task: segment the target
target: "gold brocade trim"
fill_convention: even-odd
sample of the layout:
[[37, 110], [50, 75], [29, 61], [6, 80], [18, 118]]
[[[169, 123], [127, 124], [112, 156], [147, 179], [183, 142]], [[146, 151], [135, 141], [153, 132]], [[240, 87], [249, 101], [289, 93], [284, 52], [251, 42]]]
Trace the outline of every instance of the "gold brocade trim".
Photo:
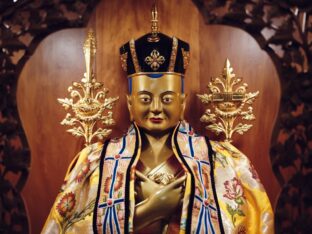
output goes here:
[[151, 69], [155, 71], [159, 69], [160, 65], [164, 63], [165, 61], [165, 60], [164, 56], [160, 55], [159, 51], [158, 51], [154, 49], [150, 54], [150, 56], [147, 56], [144, 61], [145, 61], [146, 64], [150, 65]]
[[185, 48], [180, 49], [182, 50], [183, 62], [183, 66], [185, 70], [186, 70], [189, 64], [190, 60], [190, 52], [185, 50], [183, 49]]
[[141, 70], [139, 65], [137, 56], [135, 48], [135, 43], [134, 39], [131, 39], [129, 43], [130, 47], [131, 57], [132, 55], [132, 59], [134, 66], [136, 74], [137, 72], [141, 72], [139, 71]]
[[178, 41], [176, 37], [173, 37], [172, 50], [170, 58], [169, 68], [168, 70], [169, 72], [173, 72], [174, 70], [176, 60], [177, 52], [178, 45]]
[[127, 64], [128, 52], [126, 52], [120, 55], [121, 62], [121, 66], [124, 71], [127, 72]]

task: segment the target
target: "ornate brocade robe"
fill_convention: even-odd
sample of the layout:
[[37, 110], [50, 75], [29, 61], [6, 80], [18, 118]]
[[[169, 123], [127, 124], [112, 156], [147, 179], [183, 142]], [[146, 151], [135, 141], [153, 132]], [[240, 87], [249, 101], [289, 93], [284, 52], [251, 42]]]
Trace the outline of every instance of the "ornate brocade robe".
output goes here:
[[[270, 202], [255, 170], [246, 156], [229, 143], [209, 141], [204, 137], [195, 134], [192, 128], [185, 122], [181, 122], [175, 129], [172, 135], [172, 145], [174, 153], [187, 175], [186, 185], [180, 222], [180, 233], [264, 233], [273, 233], [273, 214]], [[136, 165], [140, 155], [141, 139], [137, 127], [133, 124], [126, 135], [121, 138], [108, 141], [103, 145], [99, 143], [91, 145], [80, 152], [74, 160], [76, 164], [70, 166], [60, 193], [58, 195], [43, 229], [42, 233], [133, 233], [133, 218], [135, 206], [134, 187]]]

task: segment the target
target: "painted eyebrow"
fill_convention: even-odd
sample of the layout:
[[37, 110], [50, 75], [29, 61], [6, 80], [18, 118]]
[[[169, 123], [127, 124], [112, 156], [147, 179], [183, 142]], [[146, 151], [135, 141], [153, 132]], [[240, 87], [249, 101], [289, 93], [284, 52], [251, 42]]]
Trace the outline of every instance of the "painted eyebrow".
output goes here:
[[145, 90], [141, 91], [140, 91], [137, 93], [138, 95], [145, 94], [152, 96], [154, 95], [150, 92]]
[[166, 91], [162, 93], [161, 92], [161, 96], [163, 96], [169, 94], [173, 95], [177, 93], [176, 92], [170, 91]]
[[[137, 93], [138, 95], [145, 94], [152, 96], [153, 96], [153, 93], [150, 92], [145, 90], [141, 90], [143, 91], [140, 91]], [[170, 91], [166, 91], [162, 93], [161, 92], [160, 96], [168, 95], [169, 94], [173, 95], [177, 93], [176, 92]]]

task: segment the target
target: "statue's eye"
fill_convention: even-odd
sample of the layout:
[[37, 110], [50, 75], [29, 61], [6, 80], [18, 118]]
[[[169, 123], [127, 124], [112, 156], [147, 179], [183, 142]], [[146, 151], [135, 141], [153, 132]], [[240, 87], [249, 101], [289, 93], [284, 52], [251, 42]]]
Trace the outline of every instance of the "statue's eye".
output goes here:
[[140, 96], [140, 101], [143, 103], [150, 103], [151, 101], [151, 97], [147, 95], [144, 95]]
[[173, 99], [172, 95], [166, 95], [162, 97], [162, 102], [165, 104], [170, 104], [173, 100]]

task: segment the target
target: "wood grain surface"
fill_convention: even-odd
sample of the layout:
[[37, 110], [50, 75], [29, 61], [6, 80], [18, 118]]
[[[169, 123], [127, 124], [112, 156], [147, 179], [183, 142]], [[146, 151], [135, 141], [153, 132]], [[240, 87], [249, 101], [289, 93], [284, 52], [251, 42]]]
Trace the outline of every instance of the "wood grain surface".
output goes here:
[[[196, 130], [203, 134], [208, 134], [203, 125], [199, 120], [205, 109], [195, 94], [207, 92], [206, 86], [211, 77], [220, 76], [226, 58], [230, 59], [236, 75], [241, 77], [249, 84], [248, 91], [260, 90], [260, 95], [254, 104], [254, 112], [257, 120], [253, 122], [254, 126], [245, 136], [236, 136], [234, 144], [248, 156], [253, 163], [268, 193], [273, 205], [280, 189], [272, 172], [269, 157], [269, 151], [271, 134], [277, 112], [280, 95], [279, 81], [273, 64], [267, 54], [262, 51], [252, 37], [239, 29], [222, 26], [207, 26], [191, 1], [183, 0], [159, 1], [160, 30], [167, 35], [174, 35], [185, 41], [189, 42], [191, 47], [191, 60], [190, 67], [186, 74], [185, 90], [188, 95], [187, 101], [186, 118]], [[18, 91], [18, 105], [20, 114], [30, 146], [32, 158], [30, 176], [23, 192], [31, 222], [32, 233], [39, 233], [62, 183], [67, 168], [70, 162], [83, 146], [83, 142], [66, 133], [66, 127], [59, 125], [60, 121], [65, 117], [65, 112], [56, 99], [68, 97], [67, 88], [73, 81], [81, 81], [85, 68], [82, 47], [85, 36], [88, 29], [69, 29], [57, 32], [47, 37], [40, 45], [24, 67], [19, 80]], [[109, 96], [121, 97], [114, 109], [114, 117], [117, 123], [113, 128], [112, 137], [119, 136], [126, 131], [130, 123], [125, 98], [127, 91], [127, 79], [120, 66], [119, 53], [119, 47], [132, 38], [137, 38], [150, 31], [150, 10], [152, 1], [124, 0], [101, 1], [92, 16], [88, 28], [93, 28], [96, 33], [97, 42], [96, 75], [98, 81], [104, 82], [104, 86], [110, 90]], [[215, 138], [213, 134], [209, 134], [210, 138]]]

